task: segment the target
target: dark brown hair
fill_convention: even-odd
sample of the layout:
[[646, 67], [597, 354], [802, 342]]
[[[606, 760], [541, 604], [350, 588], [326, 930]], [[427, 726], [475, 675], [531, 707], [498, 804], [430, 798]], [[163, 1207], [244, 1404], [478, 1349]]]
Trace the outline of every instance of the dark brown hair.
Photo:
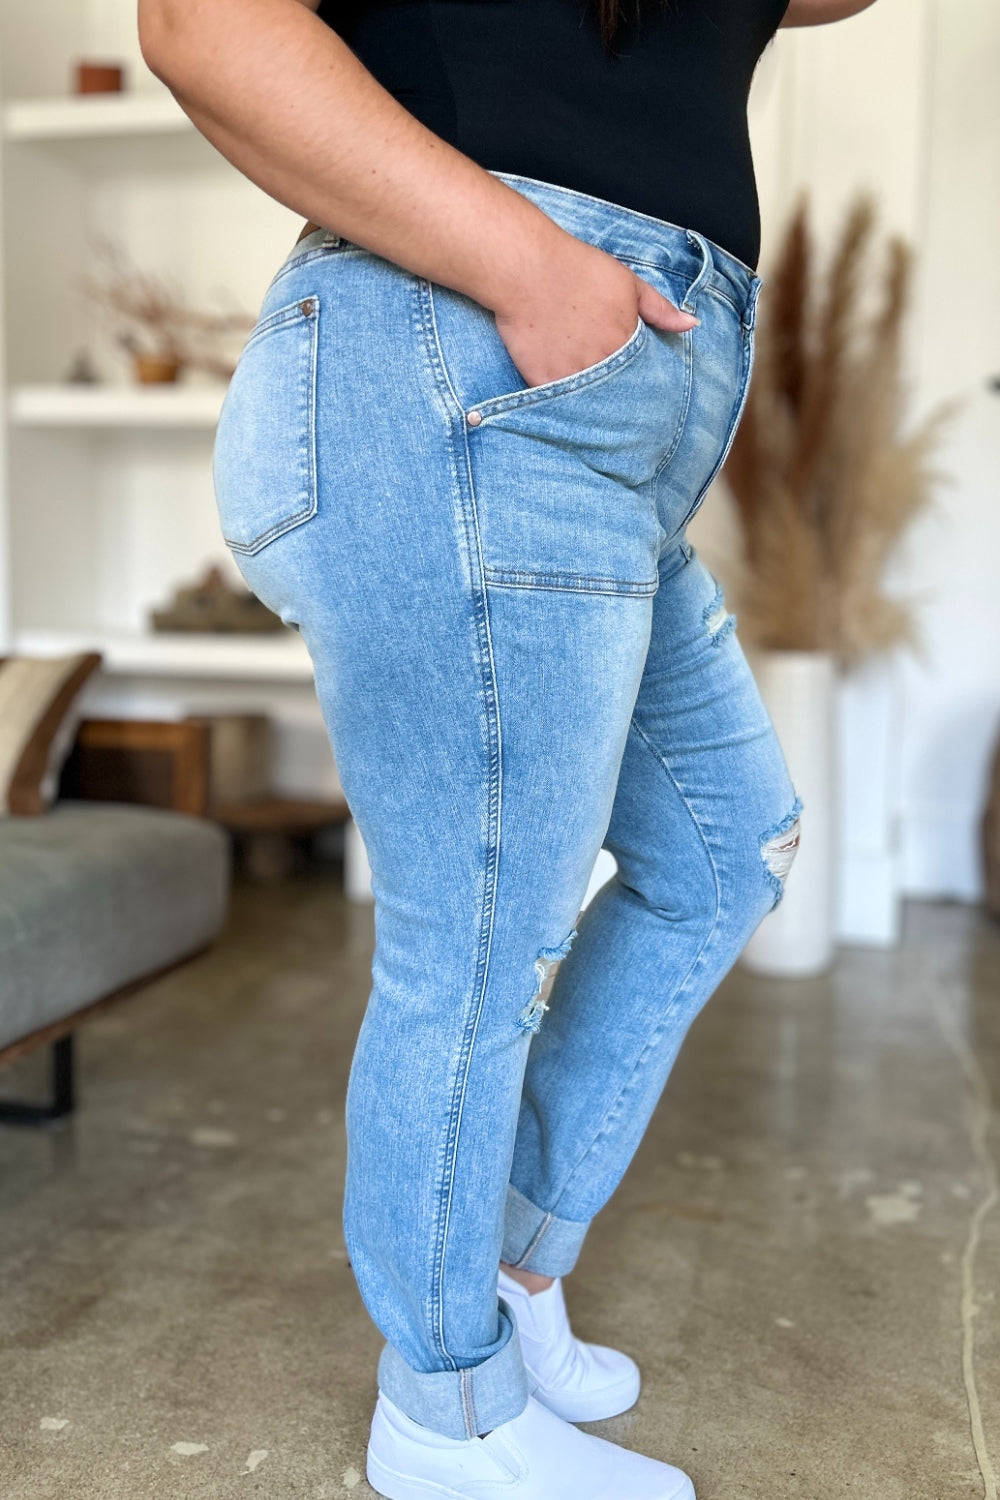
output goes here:
[[600, 0], [587, 0], [587, 7], [599, 27], [606, 51], [613, 51], [613, 45], [619, 35], [620, 29], [626, 22], [638, 19], [643, 0]]

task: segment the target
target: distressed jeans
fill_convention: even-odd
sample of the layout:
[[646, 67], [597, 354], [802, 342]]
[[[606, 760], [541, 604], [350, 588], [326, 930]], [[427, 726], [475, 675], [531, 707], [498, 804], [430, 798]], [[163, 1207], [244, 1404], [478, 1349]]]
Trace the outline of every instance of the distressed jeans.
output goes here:
[[[411, 1418], [453, 1438], [488, 1431], [520, 1413], [529, 1393], [511, 1309], [496, 1293], [499, 1260], [554, 1277], [572, 1270], [591, 1220], [613, 1194], [643, 1134], [690, 1024], [779, 895], [798, 835], [799, 802], [718, 586], [686, 538], [686, 528], [723, 461], [746, 398], [759, 278], [701, 235], [571, 190], [497, 173], [571, 233], [608, 251], [701, 321], [682, 335], [639, 323], [619, 350], [577, 374], [527, 388], [483, 306], [320, 229], [299, 242], [276, 272], [227, 394], [215, 442], [215, 488], [224, 537], [249, 587], [303, 635], [344, 789], [371, 863], [376, 940], [371, 993], [349, 1073], [345, 1240], [363, 1300], [385, 1338], [378, 1383]], [[600, 847], [613, 851], [618, 871], [580, 911]]]

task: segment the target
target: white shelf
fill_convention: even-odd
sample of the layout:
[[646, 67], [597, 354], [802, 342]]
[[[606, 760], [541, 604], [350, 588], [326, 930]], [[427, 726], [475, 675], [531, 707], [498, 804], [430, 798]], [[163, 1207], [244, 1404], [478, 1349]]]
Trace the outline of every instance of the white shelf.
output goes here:
[[66, 384], [62, 385], [23, 385], [12, 388], [9, 400], [9, 412], [12, 423], [22, 427], [91, 428], [179, 428], [215, 430], [225, 390], [224, 386], [96, 386]]
[[194, 126], [170, 94], [132, 94], [128, 93], [14, 101], [3, 109], [3, 129], [7, 140], [25, 142], [172, 134], [194, 134]]
[[16, 632], [12, 649], [27, 655], [60, 656], [84, 650], [99, 650], [104, 654], [103, 671], [116, 675], [312, 683], [312, 664], [302, 638], [291, 629], [264, 636], [189, 633], [126, 633], [99, 629], [27, 630]]

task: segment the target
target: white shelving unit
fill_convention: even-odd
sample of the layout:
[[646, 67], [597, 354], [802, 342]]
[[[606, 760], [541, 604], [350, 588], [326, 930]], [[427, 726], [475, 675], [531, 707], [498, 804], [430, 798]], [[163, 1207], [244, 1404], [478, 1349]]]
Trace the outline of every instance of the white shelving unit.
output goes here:
[[133, 676], [211, 679], [222, 678], [234, 681], [312, 683], [312, 664], [301, 638], [293, 631], [272, 635], [238, 637], [219, 634], [124, 633], [63, 630], [27, 630], [14, 635], [13, 648], [28, 654], [61, 655], [85, 649], [98, 649], [104, 653], [105, 668], [112, 673]]
[[[156, 633], [148, 628], [149, 613], [213, 563], [238, 578], [219, 531], [211, 480], [211, 449], [225, 386], [203, 377], [160, 387], [137, 386], [105, 315], [83, 290], [108, 242], [137, 270], [162, 278], [197, 306], [243, 307], [252, 316], [301, 222], [248, 183], [203, 139], [166, 89], [147, 71], [138, 50], [133, 0], [0, 0], [0, 270], [3, 282], [0, 391], [0, 649], [42, 654], [98, 649], [104, 668], [88, 691], [87, 710], [169, 714], [234, 707], [269, 711], [277, 722], [279, 789], [325, 795], [339, 785], [312, 684], [311, 661], [297, 632], [238, 637]], [[69, 93], [73, 64], [84, 57], [124, 63], [127, 89], [120, 95], [74, 97]], [[84, 349], [102, 377], [95, 385], [67, 383], [66, 372]]]
[[61, 98], [17, 100], [4, 106], [2, 119], [5, 138], [9, 141], [28, 142], [59, 142], [114, 137], [131, 138], [137, 136], [170, 134], [195, 135], [194, 127], [170, 94], [122, 95], [97, 95]]
[[218, 419], [223, 393], [218, 387], [152, 386], [153, 387], [64, 385], [25, 385], [12, 388], [9, 398], [9, 417], [14, 426], [94, 429], [171, 428], [214, 431]]

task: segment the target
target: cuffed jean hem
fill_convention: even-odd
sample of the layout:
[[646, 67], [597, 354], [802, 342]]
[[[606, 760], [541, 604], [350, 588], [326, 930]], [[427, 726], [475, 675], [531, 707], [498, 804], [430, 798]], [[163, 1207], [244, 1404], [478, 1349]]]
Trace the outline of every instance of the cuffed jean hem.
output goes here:
[[544, 1276], [561, 1277], [573, 1269], [590, 1223], [563, 1219], [538, 1207], [511, 1185], [507, 1186], [504, 1238], [501, 1259], [506, 1264]]
[[501, 1296], [499, 1300], [501, 1336], [506, 1332], [506, 1340], [497, 1352], [478, 1365], [464, 1369], [423, 1373], [413, 1370], [390, 1343], [384, 1346], [378, 1365], [378, 1386], [412, 1420], [446, 1437], [459, 1440], [480, 1436], [520, 1415], [528, 1402], [529, 1390], [513, 1311]]

